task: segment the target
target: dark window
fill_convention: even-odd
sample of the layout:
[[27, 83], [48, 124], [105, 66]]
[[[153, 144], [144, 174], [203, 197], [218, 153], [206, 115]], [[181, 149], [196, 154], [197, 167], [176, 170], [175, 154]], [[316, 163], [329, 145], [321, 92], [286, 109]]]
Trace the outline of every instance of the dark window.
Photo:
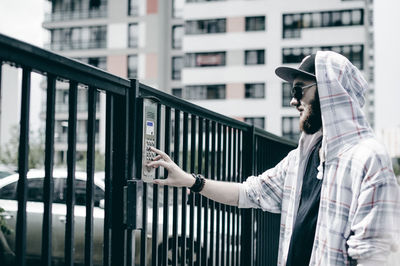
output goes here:
[[290, 107], [290, 103], [292, 96], [291, 98], [291, 93], [292, 85], [289, 83], [282, 83], [282, 107]]
[[364, 9], [355, 9], [353, 10], [341, 10], [331, 11], [313, 12], [289, 14], [283, 14], [283, 38], [299, 38], [300, 36], [301, 29], [307, 28], [330, 27], [364, 25]]
[[265, 62], [265, 54], [264, 50], [248, 50], [246, 51], [245, 52], [245, 64], [247, 65], [251, 65], [264, 64]]
[[186, 21], [185, 24], [185, 33], [189, 35], [194, 34], [203, 34], [218, 33], [222, 33], [226, 32], [226, 19], [224, 18], [222, 19], [198, 20], [192, 21]]
[[13, 183], [7, 185], [0, 189], [0, 199], [15, 200], [16, 200], [17, 186], [17, 182], [13, 182]]
[[296, 141], [298, 140], [300, 135], [299, 122], [299, 117], [282, 117], [282, 136]]
[[334, 51], [341, 54], [347, 58], [358, 68], [362, 70], [364, 67], [364, 46], [360, 44], [361, 45], [355, 45], [330, 46], [310, 47], [282, 48], [282, 63], [287, 64], [300, 63], [304, 57], [310, 54], [314, 53], [319, 50]]
[[212, 52], [208, 53], [189, 53], [185, 55], [185, 67], [207, 67], [220, 66], [224, 66], [226, 62], [225, 61], [225, 57], [226, 53], [224, 52]]
[[198, 85], [186, 86], [185, 89], [185, 94], [187, 99], [192, 100], [214, 99], [225, 99], [225, 94], [226, 86], [221, 84], [219, 85]]
[[182, 88], [172, 88], [172, 95], [176, 96], [177, 97], [182, 98]]
[[43, 200], [43, 190], [44, 182], [43, 178], [37, 178], [33, 179], [28, 179], [28, 190], [27, 201], [40, 202], [44, 201]]
[[91, 49], [106, 48], [106, 42], [107, 30], [106, 26], [90, 26], [88, 27], [81, 27], [67, 28], [55, 29], [51, 30], [51, 49], [58, 50], [85, 49]]
[[245, 27], [246, 31], [264, 31], [265, 29], [265, 16], [258, 16], [254, 17], [246, 17], [246, 22]]
[[183, 57], [172, 57], [172, 79], [175, 80], [180, 80], [181, 78], [181, 71], [183, 67]]
[[245, 98], [264, 98], [265, 96], [265, 84], [263, 83], [253, 83], [251, 84], [245, 84]]
[[172, 48], [175, 49], [181, 49], [182, 47], [182, 39], [184, 34], [184, 30], [182, 25], [172, 26]]
[[137, 78], [138, 70], [138, 56], [136, 55], [131, 55], [129, 56], [128, 57], [128, 78]]
[[[76, 205], [85, 206], [86, 204], [86, 181], [80, 180], [76, 180], [75, 183], [75, 203]], [[94, 206], [98, 207], [101, 199], [104, 199], [104, 191], [99, 187], [95, 185], [94, 192]], [[66, 192], [66, 185], [64, 188]]]
[[264, 129], [265, 125], [265, 118], [263, 117], [245, 117], [244, 120], [245, 122], [260, 128]]
[[138, 47], [138, 24], [136, 23], [132, 23], [134, 24], [129, 24], [128, 47], [134, 48]]

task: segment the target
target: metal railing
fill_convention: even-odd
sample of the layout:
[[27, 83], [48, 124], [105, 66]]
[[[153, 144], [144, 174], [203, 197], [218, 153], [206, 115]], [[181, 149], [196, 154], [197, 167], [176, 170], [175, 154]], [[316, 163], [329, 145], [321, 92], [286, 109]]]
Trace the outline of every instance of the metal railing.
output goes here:
[[107, 16], [107, 6], [101, 6], [101, 8], [97, 9], [85, 10], [63, 11], [48, 13], [45, 14], [45, 22], [49, 22], [64, 21], [82, 19], [102, 18], [106, 18]]
[[[73, 266], [76, 259], [74, 246], [76, 219], [74, 211], [75, 201], [75, 174], [77, 134], [77, 85], [85, 85], [88, 90], [88, 112], [86, 201], [84, 259], [84, 265], [94, 265], [94, 245], [98, 244], [93, 237], [95, 129], [96, 113], [96, 96], [99, 92], [106, 93], [106, 105], [104, 203], [104, 229], [100, 244], [104, 247], [101, 265], [193, 265], [276, 265], [278, 238], [279, 216], [249, 209], [243, 210], [217, 203], [198, 194], [193, 195], [185, 188], [169, 188], [141, 182], [143, 98], [157, 99], [157, 147], [169, 154], [185, 171], [201, 173], [208, 178], [216, 180], [240, 182], [250, 175], [257, 174], [278, 162], [287, 152], [295, 147], [294, 143], [280, 138], [247, 124], [211, 111], [142, 84], [135, 80], [127, 80], [92, 67], [0, 34], [0, 64], [8, 63], [23, 69], [19, 153], [18, 208], [16, 226], [15, 265], [27, 265], [27, 206], [27, 176], [28, 170], [30, 79], [32, 71], [39, 73], [47, 77], [46, 131], [45, 152], [44, 204], [41, 258], [41, 265], [51, 265], [54, 259], [52, 255], [52, 208], [54, 140], [55, 82], [58, 78], [69, 81], [69, 101], [66, 206], [66, 216], [63, 263]], [[136, 215], [143, 220], [141, 228], [133, 228], [127, 223], [126, 213], [134, 207], [127, 204], [124, 193], [131, 182], [142, 185], [142, 199]], [[156, 177], [163, 178], [168, 173], [157, 170]]]

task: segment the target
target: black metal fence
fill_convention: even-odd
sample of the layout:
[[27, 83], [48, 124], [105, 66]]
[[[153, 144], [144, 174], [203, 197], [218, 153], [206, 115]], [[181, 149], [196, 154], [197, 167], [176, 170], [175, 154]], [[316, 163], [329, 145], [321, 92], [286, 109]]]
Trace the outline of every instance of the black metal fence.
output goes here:
[[[243, 210], [217, 203], [198, 194], [194, 195], [185, 188], [160, 187], [141, 182], [143, 109], [143, 98], [157, 99], [157, 146], [168, 153], [185, 171], [199, 173], [216, 180], [240, 182], [250, 175], [258, 174], [275, 164], [294, 147], [293, 143], [241, 122], [210, 111], [142, 84], [135, 80], [126, 80], [95, 68], [13, 39], [0, 34], [0, 65], [10, 64], [23, 70], [18, 170], [19, 174], [17, 195], [18, 205], [15, 234], [15, 265], [26, 265], [31, 254], [27, 254], [27, 214], [28, 186], [27, 179], [28, 167], [30, 95], [30, 79], [32, 71], [39, 73], [47, 78], [46, 129], [43, 198], [43, 209], [41, 265], [51, 265], [55, 263], [52, 253], [52, 234], [56, 234], [52, 214], [54, 182], [53, 171], [56, 80], [61, 79], [69, 83], [68, 140], [66, 193], [66, 217], [62, 264], [73, 265], [77, 263], [74, 228], [76, 220], [75, 212], [76, 166], [77, 93], [78, 87], [84, 85], [88, 91], [86, 191], [84, 258], [80, 263], [87, 265], [99, 264], [93, 259], [95, 246], [93, 221], [95, 186], [95, 141], [96, 99], [98, 93], [106, 93], [105, 162], [103, 235], [100, 241], [103, 249], [102, 265], [276, 265], [280, 216], [253, 210]], [[142, 195], [139, 201], [135, 194], [133, 207], [127, 200], [133, 194], [125, 194], [133, 189]], [[156, 176], [162, 179], [167, 174], [157, 169]]]

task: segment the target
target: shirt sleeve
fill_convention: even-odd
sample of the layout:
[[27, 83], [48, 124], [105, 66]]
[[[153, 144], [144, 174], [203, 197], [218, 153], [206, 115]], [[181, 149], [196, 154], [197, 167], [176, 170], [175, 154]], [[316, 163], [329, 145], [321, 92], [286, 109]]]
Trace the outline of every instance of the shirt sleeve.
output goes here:
[[288, 164], [290, 160], [294, 155], [294, 151], [292, 151], [280, 162], [275, 167], [268, 170], [258, 176], [251, 176], [239, 187], [239, 208], [260, 208], [264, 211], [268, 211], [274, 213], [280, 213], [284, 186], [284, 181], [288, 171]]
[[[375, 155], [364, 167], [365, 171], [357, 200], [357, 207], [355, 211], [354, 217], [351, 222], [351, 230], [354, 234], [350, 236], [347, 242], [348, 246], [348, 253], [352, 258], [364, 263], [360, 265], [370, 265], [365, 264], [367, 260], [373, 260], [385, 262], [391, 251], [396, 251], [400, 235], [399, 221], [397, 220], [400, 215], [400, 190], [395, 177], [392, 171], [390, 163], [385, 162], [386, 158]], [[385, 265], [383, 263], [378, 265]]]

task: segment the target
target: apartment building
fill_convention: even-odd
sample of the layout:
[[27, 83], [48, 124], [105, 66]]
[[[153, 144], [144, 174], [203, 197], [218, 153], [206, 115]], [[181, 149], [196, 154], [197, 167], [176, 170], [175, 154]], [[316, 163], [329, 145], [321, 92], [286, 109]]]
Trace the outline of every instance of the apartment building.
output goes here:
[[291, 84], [284, 83], [274, 75], [274, 69], [280, 65], [297, 66], [304, 56], [319, 50], [333, 50], [345, 55], [361, 70], [372, 84], [369, 94], [370, 99], [366, 108], [370, 122], [373, 124], [373, 74], [373, 54], [371, 38], [373, 33], [369, 26], [372, 6], [365, 1], [317, 0], [296, 1], [292, 0], [278, 1], [259, 0], [245, 1], [199, 1], [192, 0], [185, 3], [183, 15], [185, 32], [183, 39], [184, 65], [182, 72], [182, 88], [172, 90], [172, 92], [205, 107], [256, 125], [276, 134], [297, 140], [299, 133], [298, 125], [299, 117], [298, 112], [289, 105]]
[[[284, 83], [275, 76], [274, 69], [281, 64], [297, 66], [305, 55], [317, 50], [332, 50], [342, 53], [364, 72], [367, 78], [372, 81], [373, 62], [372, 33], [369, 26], [372, 7], [366, 1], [320, 0], [297, 1], [293, 0], [276, 1], [262, 0], [174, 0], [167, 1], [155, 0], [52, 0], [52, 12], [47, 15], [43, 27], [50, 31], [51, 41], [47, 47], [66, 56], [72, 57], [126, 78], [137, 78], [141, 82], [221, 113], [254, 124], [275, 134], [295, 139], [299, 136], [297, 111], [289, 106], [290, 96], [290, 85]], [[65, 161], [67, 146], [67, 128], [68, 94], [66, 82], [57, 84], [56, 142], [57, 161]], [[85, 91], [81, 90], [79, 95], [78, 150], [85, 150], [87, 108]], [[99, 151], [104, 151], [104, 138], [105, 96], [100, 93], [97, 124]], [[366, 107], [372, 125], [373, 98], [371, 98]], [[373, 97], [373, 89], [368, 95]]]
[[[63, 55], [79, 60], [125, 78], [137, 78], [143, 83], [167, 91], [171, 83], [179, 87], [179, 73], [175, 73], [175, 79], [170, 76], [172, 61], [176, 65], [182, 63], [174, 59], [178, 56], [182, 59], [181, 43], [177, 40], [171, 44], [171, 35], [173, 30], [177, 34], [182, 31], [182, 19], [178, 17], [183, 12], [178, 8], [183, 6], [183, 2], [173, 5], [171, 1], [145, 0], [51, 0], [51, 13], [46, 14], [43, 27], [50, 32], [51, 40], [45, 47]], [[68, 116], [68, 84], [58, 80], [56, 98], [55, 151], [56, 155], [55, 159], [57, 163], [66, 161]], [[79, 89], [78, 100], [77, 153], [86, 150], [87, 114], [87, 92]], [[99, 152], [104, 153], [105, 125], [105, 95], [101, 93], [97, 99], [96, 148]]]

